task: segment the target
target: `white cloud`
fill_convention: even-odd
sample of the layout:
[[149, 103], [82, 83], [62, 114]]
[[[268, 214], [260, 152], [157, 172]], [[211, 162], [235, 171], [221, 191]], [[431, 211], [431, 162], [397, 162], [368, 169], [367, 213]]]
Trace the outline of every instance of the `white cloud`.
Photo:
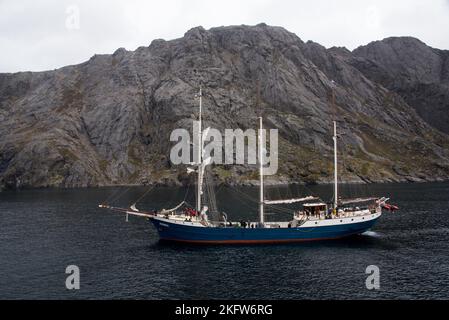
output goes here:
[[[11, 72], [29, 70], [37, 71], [56, 68], [66, 65], [83, 62], [96, 53], [111, 53], [121, 46], [131, 51], [140, 46], [147, 46], [155, 38], [171, 39], [180, 37], [190, 28], [201, 25], [207, 28], [224, 25], [246, 24], [252, 25], [264, 22], [270, 25], [282, 26], [295, 33], [303, 40], [312, 40], [327, 46], [345, 46], [351, 49], [363, 44], [390, 36], [414, 36], [436, 48], [449, 49], [449, 1], [445, 0], [422, 1], [416, 0], [370, 0], [366, 1], [352, 0], [329, 1], [319, 0], [308, 1], [286, 0], [230, 0], [226, 1], [206, 0], [192, 0], [188, 1], [168, 0], [161, 1], [139, 0], [118, 1], [110, 0], [42, 0], [38, 1], [28, 0], [17, 1], [11, 0], [0, 0], [0, 72]], [[72, 5], [78, 6], [80, 11], [80, 29], [66, 29], [67, 8]]]

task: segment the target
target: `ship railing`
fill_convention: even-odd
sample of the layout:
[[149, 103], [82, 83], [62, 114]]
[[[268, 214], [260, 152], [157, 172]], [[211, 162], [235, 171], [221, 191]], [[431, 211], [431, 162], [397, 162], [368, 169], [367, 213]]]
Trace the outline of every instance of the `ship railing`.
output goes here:
[[294, 218], [298, 221], [302, 221], [303, 219], [312, 221], [315, 221], [331, 219], [338, 219], [352, 217], [357, 217], [370, 215], [374, 213], [376, 213], [376, 211], [372, 212], [373, 211], [368, 208], [359, 208], [356, 210], [342, 210], [340, 209], [336, 214], [332, 213], [329, 217], [325, 211], [321, 211], [319, 215], [313, 214], [308, 216], [305, 212], [295, 213]]

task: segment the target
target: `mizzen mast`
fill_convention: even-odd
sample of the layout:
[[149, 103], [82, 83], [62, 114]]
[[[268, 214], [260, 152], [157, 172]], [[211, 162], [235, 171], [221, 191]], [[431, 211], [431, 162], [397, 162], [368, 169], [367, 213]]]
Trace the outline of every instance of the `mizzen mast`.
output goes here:
[[334, 208], [338, 208], [338, 167], [337, 148], [337, 123], [334, 119], [333, 123], [334, 129], [333, 141], [334, 139]]
[[335, 99], [335, 83], [332, 79], [332, 104], [334, 115], [333, 126], [333, 130], [334, 152], [334, 209], [337, 209], [338, 205], [338, 165], [337, 144], [337, 121]]

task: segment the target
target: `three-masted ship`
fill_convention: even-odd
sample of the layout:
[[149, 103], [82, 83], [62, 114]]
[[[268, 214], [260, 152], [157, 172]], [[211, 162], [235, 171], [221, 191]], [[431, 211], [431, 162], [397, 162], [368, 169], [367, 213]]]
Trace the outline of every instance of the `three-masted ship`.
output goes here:
[[[389, 199], [385, 197], [360, 198], [345, 200], [339, 199], [338, 188], [337, 133], [337, 122], [333, 120], [334, 162], [334, 195], [333, 203], [327, 203], [312, 195], [300, 198], [273, 200], [265, 199], [264, 194], [263, 134], [263, 119], [259, 118], [258, 142], [259, 188], [259, 220], [246, 222], [234, 223], [228, 221], [226, 214], [221, 214], [219, 219], [209, 219], [209, 207], [202, 203], [205, 170], [209, 163], [209, 159], [203, 159], [202, 105], [202, 92], [200, 88], [199, 97], [199, 112], [198, 161], [194, 170], [188, 170], [197, 174], [196, 195], [196, 205], [193, 209], [184, 201], [172, 209], [157, 211], [143, 211], [136, 208], [135, 204], [127, 208], [116, 208], [103, 203], [99, 207], [119, 211], [126, 214], [127, 220], [129, 215], [147, 218], [157, 230], [161, 240], [197, 244], [257, 244], [299, 242], [338, 239], [354, 235], [362, 234], [372, 228], [382, 215], [382, 208], [392, 208], [386, 203]], [[297, 203], [302, 204], [302, 210], [292, 210], [290, 220], [273, 222], [265, 220], [265, 206], [272, 206]]]

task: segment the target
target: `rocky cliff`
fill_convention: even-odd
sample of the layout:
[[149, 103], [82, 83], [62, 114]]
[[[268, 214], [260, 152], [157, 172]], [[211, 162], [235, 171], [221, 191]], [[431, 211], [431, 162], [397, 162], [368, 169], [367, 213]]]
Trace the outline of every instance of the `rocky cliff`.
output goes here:
[[406, 102], [415, 109], [420, 116], [428, 123], [441, 131], [449, 134], [449, 51], [435, 49], [427, 46], [419, 40], [411, 37], [394, 37], [370, 43], [369, 45], [360, 47], [354, 50], [352, 64], [371, 80], [380, 84], [403, 97]]
[[[170, 148], [169, 135], [174, 128], [190, 128], [197, 111], [197, 103], [193, 98], [201, 81], [204, 88], [204, 111], [206, 124], [217, 128], [255, 128], [257, 115], [262, 111], [267, 127], [280, 129], [280, 169], [277, 181], [314, 183], [330, 181], [332, 176], [332, 157], [331, 120], [334, 113], [338, 119], [340, 130], [340, 173], [344, 181], [366, 182], [383, 181], [429, 181], [449, 178], [449, 135], [445, 125], [448, 113], [448, 52], [430, 48], [409, 38], [386, 39], [351, 52], [344, 48], [327, 49], [316, 43], [303, 41], [285, 29], [262, 24], [255, 26], [236, 26], [215, 28], [208, 30], [198, 27], [187, 32], [183, 38], [170, 41], [155, 40], [147, 47], [141, 47], [134, 51], [119, 49], [112, 55], [97, 55], [84, 63], [47, 72], [0, 74], [0, 185], [4, 187], [89, 186], [120, 184], [174, 183], [186, 181], [185, 168], [174, 166], [169, 161]], [[233, 184], [255, 179], [256, 168], [249, 166], [213, 167], [216, 178]], [[330, 103], [332, 81], [335, 81], [335, 110]]]

